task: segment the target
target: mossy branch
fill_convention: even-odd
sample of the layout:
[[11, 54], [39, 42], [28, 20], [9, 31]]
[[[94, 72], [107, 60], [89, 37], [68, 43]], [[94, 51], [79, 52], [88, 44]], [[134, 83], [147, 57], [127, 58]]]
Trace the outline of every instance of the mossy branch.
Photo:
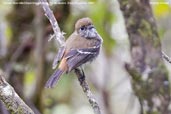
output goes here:
[[[150, 0], [117, 0], [120, 4], [120, 8], [123, 13], [124, 21], [125, 19], [126, 29], [128, 33], [130, 44], [130, 51], [132, 59], [132, 61], [130, 64], [126, 64], [125, 68], [128, 72], [132, 78], [131, 83], [132, 81], [132, 85], [134, 92], [138, 98], [141, 106], [140, 114], [170, 114], [171, 112], [170, 108], [169, 108], [171, 99], [170, 90], [170, 85], [168, 72], [166, 67], [162, 59], [162, 57], [169, 62], [171, 62], [170, 58], [162, 52], [160, 39], [158, 34], [155, 19], [153, 15], [152, 9], [150, 5]], [[156, 101], [157, 100], [161, 103], [158, 105]]]
[[11, 113], [18, 114], [34, 114], [34, 113], [24, 102], [18, 95], [15, 91], [13, 87], [9, 84], [8, 84], [4, 78], [4, 74], [0, 69], [0, 100], [4, 103], [6, 107]]

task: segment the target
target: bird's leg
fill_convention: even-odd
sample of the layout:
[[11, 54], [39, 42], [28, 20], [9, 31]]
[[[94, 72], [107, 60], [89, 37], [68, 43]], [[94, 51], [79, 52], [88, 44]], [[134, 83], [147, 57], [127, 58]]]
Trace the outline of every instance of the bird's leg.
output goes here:
[[77, 75], [79, 81], [81, 85], [82, 85], [82, 84], [85, 80], [85, 74], [82, 68], [77, 68], [76, 67], [75, 72]]

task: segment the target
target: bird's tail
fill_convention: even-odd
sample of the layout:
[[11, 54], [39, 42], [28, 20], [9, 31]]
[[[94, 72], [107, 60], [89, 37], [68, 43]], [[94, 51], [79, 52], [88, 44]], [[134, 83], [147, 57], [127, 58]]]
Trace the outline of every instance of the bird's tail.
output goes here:
[[59, 69], [57, 70], [52, 74], [48, 80], [45, 85], [46, 88], [51, 88], [55, 86], [55, 85], [58, 81], [60, 77], [64, 72], [65, 71]]

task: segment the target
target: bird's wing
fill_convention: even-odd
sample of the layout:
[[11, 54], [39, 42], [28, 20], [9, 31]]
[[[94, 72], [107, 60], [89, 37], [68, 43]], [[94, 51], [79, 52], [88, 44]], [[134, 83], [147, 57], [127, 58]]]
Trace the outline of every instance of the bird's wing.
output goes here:
[[55, 69], [57, 65], [62, 58], [64, 54], [65, 50], [65, 46], [63, 46], [59, 48], [57, 55], [56, 55], [52, 65], [52, 68]]
[[94, 47], [90, 48], [80, 49], [75, 49], [69, 50], [71, 51], [67, 54], [66, 54], [65, 58], [67, 58], [67, 63], [69, 68], [68, 71], [70, 71], [89, 61], [91, 61], [98, 55], [100, 48], [101, 47]]

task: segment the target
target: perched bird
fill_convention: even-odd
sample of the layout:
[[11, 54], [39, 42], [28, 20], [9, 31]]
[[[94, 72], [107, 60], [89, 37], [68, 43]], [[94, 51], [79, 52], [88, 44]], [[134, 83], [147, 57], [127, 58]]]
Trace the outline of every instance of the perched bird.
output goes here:
[[75, 25], [75, 30], [69, 37], [66, 41], [66, 42], [65, 46], [60, 48], [57, 55], [54, 60], [53, 63], [53, 68], [55, 68], [59, 62], [58, 68], [52, 75], [46, 83], [45, 87], [50, 88], [54, 87], [57, 82], [62, 74], [65, 73], [67, 73], [80, 66], [87, 62], [91, 62], [92, 60], [96, 58], [99, 53], [101, 45], [103, 41], [101, 37], [96, 30], [93, 24], [91, 19], [86, 17], [78, 20]]

